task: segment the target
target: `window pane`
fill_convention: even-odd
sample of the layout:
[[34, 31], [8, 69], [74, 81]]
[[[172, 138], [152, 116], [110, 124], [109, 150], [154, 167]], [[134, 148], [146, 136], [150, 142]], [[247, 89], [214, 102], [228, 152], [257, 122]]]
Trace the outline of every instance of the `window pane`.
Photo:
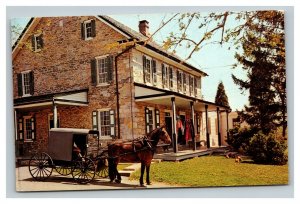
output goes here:
[[98, 83], [107, 83], [108, 79], [108, 59], [106, 58], [101, 58], [103, 59], [99, 59], [97, 60], [98, 72]]
[[29, 94], [30, 94], [30, 74], [29, 72], [27, 73], [23, 73], [23, 93], [24, 95]]
[[101, 136], [110, 136], [111, 134], [110, 120], [110, 116], [109, 111], [104, 111], [100, 112], [100, 117], [101, 125], [100, 123], [101, 129], [100, 127], [101, 131]]
[[145, 80], [146, 82], [151, 83], [151, 64], [149, 59], [146, 59], [145, 75]]
[[25, 140], [31, 140], [32, 138], [32, 133], [31, 120], [30, 118], [26, 118], [25, 121]]
[[91, 22], [89, 22], [85, 24], [86, 30], [86, 38], [92, 37], [92, 26]]

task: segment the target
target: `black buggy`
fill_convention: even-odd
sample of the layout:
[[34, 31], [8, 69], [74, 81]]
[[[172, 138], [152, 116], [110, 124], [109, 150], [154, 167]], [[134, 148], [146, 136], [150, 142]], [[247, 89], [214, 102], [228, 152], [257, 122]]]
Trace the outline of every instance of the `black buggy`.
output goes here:
[[[108, 172], [107, 151], [99, 152], [100, 143], [99, 142], [99, 131], [86, 129], [62, 128], [52, 128], [50, 131], [48, 143], [48, 151], [47, 152], [38, 153], [32, 156], [29, 162], [29, 172], [34, 179], [38, 181], [44, 181], [51, 176], [54, 168], [58, 174], [66, 176], [71, 174], [75, 181], [82, 184], [91, 182], [95, 176], [104, 178], [108, 177]], [[97, 137], [97, 157], [87, 157], [88, 147], [88, 137]]]

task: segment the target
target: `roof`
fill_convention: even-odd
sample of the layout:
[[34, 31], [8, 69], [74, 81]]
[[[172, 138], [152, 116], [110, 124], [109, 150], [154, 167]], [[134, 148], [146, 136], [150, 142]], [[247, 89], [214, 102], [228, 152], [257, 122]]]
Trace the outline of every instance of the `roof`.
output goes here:
[[50, 132], [61, 132], [82, 134], [97, 134], [100, 133], [96, 130], [85, 129], [71, 128], [52, 128], [51, 127]]
[[[149, 38], [140, 33], [117, 21], [112, 18], [108, 16], [102, 15], [99, 16], [99, 18], [120, 30], [122, 32], [134, 39], [141, 41], [143, 41], [138, 44], [144, 44], [143, 42], [147, 40]], [[204, 72], [190, 64], [186, 62], [181, 58], [177, 55], [173, 53], [169, 52], [165, 50], [159, 45], [153, 41], [148, 41], [146, 45], [146, 47], [167, 57], [192, 69], [193, 70], [198, 72], [205, 76], [208, 76], [208, 74]]]
[[[127, 37], [129, 36], [130, 38], [138, 40], [140, 45], [144, 45], [144, 42], [148, 40], [148, 37], [144, 36], [144, 35], [138, 32], [119, 22], [108, 16], [103, 15], [99, 15], [98, 18], [101, 20], [114, 27]], [[164, 56], [193, 70], [199, 73], [204, 76], [208, 76], [208, 74], [204, 72], [192, 65], [186, 62], [176, 54], [169, 52], [165, 50], [159, 45], [153, 41], [148, 41], [145, 46], [145, 47], [154, 51]], [[27, 25], [25, 27], [23, 31], [12, 47], [13, 52], [18, 49], [15, 48], [17, 48], [19, 43], [25, 35], [27, 30], [28, 30], [33, 26], [34, 28], [34, 20], [37, 18], [31, 18]]]

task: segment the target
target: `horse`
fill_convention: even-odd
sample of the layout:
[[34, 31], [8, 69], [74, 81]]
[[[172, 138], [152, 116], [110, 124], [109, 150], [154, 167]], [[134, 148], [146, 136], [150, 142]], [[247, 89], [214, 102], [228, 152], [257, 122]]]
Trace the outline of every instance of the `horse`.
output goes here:
[[151, 185], [150, 178], [150, 167], [156, 147], [159, 141], [160, 140], [167, 144], [171, 144], [171, 140], [165, 125], [164, 125], [156, 129], [155, 129], [142, 138], [140, 138], [129, 141], [118, 140], [108, 144], [108, 154], [109, 170], [109, 174], [110, 182], [114, 181], [117, 183], [121, 183], [121, 177], [117, 169], [117, 166], [120, 161], [135, 162], [141, 162], [141, 166], [140, 185], [144, 187], [144, 181], [143, 177], [145, 168], [146, 168], [146, 179], [147, 185]]

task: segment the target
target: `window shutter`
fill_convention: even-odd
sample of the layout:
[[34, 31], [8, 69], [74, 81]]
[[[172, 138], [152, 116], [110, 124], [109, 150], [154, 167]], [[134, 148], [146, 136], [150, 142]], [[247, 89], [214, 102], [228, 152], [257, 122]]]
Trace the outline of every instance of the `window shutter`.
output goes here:
[[97, 70], [96, 63], [96, 59], [92, 59], [91, 62], [91, 73], [92, 85], [94, 85], [94, 87], [97, 83]]
[[180, 85], [179, 87], [180, 82], [180, 78], [179, 74], [180, 74], [178, 70], [177, 71], [177, 89], [179, 92], [180, 89]]
[[23, 131], [24, 127], [23, 122], [23, 118], [19, 118], [18, 121], [18, 128], [17, 126], [18, 130], [18, 140], [24, 140], [24, 134], [23, 136], [24, 132], [24, 129]]
[[194, 96], [197, 97], [197, 79], [195, 76], [194, 81]]
[[95, 20], [91, 20], [91, 35], [92, 37], [96, 37], [96, 25]]
[[34, 75], [32, 70], [29, 74], [30, 86], [30, 94], [33, 95], [34, 95]]
[[33, 34], [31, 37], [32, 51], [35, 51], [35, 36]]
[[85, 40], [85, 24], [83, 23], [81, 23], [81, 39], [84, 40]]
[[152, 73], [153, 85], [156, 85], [157, 83], [157, 76], [156, 61], [154, 60], [151, 61], [152, 69]]
[[166, 80], [165, 67], [163, 63], [162, 65], [162, 87], [165, 88]]
[[41, 50], [44, 46], [43, 38], [43, 34], [41, 34], [37, 37], [39, 37], [40, 46]]
[[108, 63], [108, 81], [112, 81], [113, 79], [113, 67], [114, 69], [113, 64], [114, 64], [113, 61], [114, 57], [113, 56], [109, 56], [107, 57]]
[[143, 79], [144, 83], [146, 83], [145, 70], [146, 72], [145, 68], [146, 70], [146, 58], [147, 57], [143, 56]]
[[30, 122], [31, 120], [31, 138], [32, 140], [36, 140], [36, 128], [35, 117], [31, 117]]
[[22, 80], [22, 74], [20, 73], [18, 74], [17, 75], [18, 89], [18, 96], [22, 96], [23, 95]]
[[110, 131], [111, 137], [115, 137], [116, 136], [115, 131], [116, 133], [115, 128], [115, 111], [114, 110], [110, 110]]
[[98, 125], [98, 111], [93, 111], [92, 114], [92, 129], [95, 130], [99, 130]]
[[173, 70], [170, 66], [169, 69], [169, 76], [170, 74], [169, 78], [170, 82], [169, 80], [170, 88], [173, 88]]
[[145, 127], [146, 129], [145, 130], [147, 135], [150, 131], [149, 120], [149, 109], [147, 108], [145, 108]]
[[157, 109], [155, 109], [155, 122], [156, 128], [159, 128], [160, 126], [160, 111]]
[[183, 92], [186, 93], [186, 74], [184, 73], [182, 74], [183, 78]]

